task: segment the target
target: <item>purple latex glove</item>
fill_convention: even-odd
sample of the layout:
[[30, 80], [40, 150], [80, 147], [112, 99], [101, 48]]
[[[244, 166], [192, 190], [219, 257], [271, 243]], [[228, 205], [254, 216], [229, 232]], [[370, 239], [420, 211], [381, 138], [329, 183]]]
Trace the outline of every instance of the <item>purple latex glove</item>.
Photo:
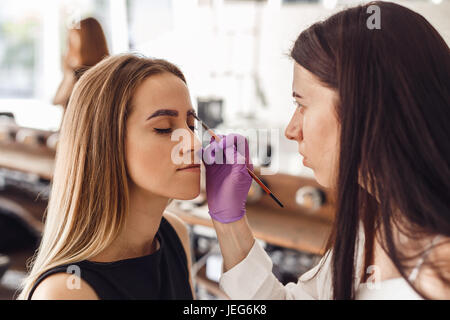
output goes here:
[[213, 219], [222, 223], [230, 223], [241, 219], [245, 214], [245, 208], [247, 196], [252, 182], [252, 178], [245, 167], [247, 167], [252, 171], [254, 166], [250, 163], [248, 142], [246, 138], [238, 134], [230, 134], [226, 136], [218, 135], [221, 139], [219, 143], [212, 137], [210, 145], [203, 149], [203, 160], [206, 170], [206, 189], [209, 213]]

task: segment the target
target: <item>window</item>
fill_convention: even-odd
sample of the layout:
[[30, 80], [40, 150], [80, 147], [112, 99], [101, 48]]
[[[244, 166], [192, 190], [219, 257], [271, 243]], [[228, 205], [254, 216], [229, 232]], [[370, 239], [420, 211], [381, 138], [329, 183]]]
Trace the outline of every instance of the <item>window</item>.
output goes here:
[[62, 56], [66, 53], [68, 29], [82, 19], [90, 16], [96, 18], [102, 26], [110, 49], [112, 40], [111, 19], [113, 12], [109, 0], [43, 0], [39, 1], [19, 0], [2, 0], [0, 14], [0, 112], [8, 111], [13, 113], [19, 126], [23, 126], [49, 130], [57, 130], [60, 124], [62, 113], [61, 107], [53, 106], [51, 103], [62, 78]]

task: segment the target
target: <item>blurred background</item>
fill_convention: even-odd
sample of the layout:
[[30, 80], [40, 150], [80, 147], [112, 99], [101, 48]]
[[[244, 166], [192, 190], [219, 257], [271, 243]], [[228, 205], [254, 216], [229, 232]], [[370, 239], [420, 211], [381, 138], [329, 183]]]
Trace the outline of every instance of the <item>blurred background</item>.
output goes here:
[[[271, 156], [277, 154], [276, 175], [264, 177], [265, 181], [287, 206], [283, 214], [262, 193], [258, 186], [252, 186], [249, 204], [255, 206], [254, 215], [249, 212], [250, 223], [256, 226], [255, 234], [274, 260], [277, 274], [283, 282], [293, 281], [322, 254], [321, 248], [332, 220], [333, 202], [331, 196], [314, 182], [311, 170], [302, 166], [296, 143], [283, 138], [284, 129], [294, 110], [291, 97], [292, 65], [289, 52], [298, 34], [308, 26], [348, 6], [369, 1], [337, 0], [233, 0], [0, 0], [0, 278], [0, 299], [10, 299], [26, 269], [25, 265], [38, 243], [50, 186], [59, 129], [68, 95], [73, 84], [76, 61], [71, 51], [76, 50], [78, 38], [69, 30], [80, 29], [82, 19], [94, 18], [101, 27], [109, 54], [136, 52], [151, 57], [164, 58], [178, 65], [186, 76], [193, 103], [199, 114], [211, 127], [219, 130], [248, 128], [274, 130], [274, 136], [265, 144], [266, 158], [253, 160], [260, 167], [271, 167]], [[205, 199], [201, 197], [191, 202], [174, 202], [172, 210], [185, 220], [191, 228], [194, 261], [198, 275], [198, 294], [201, 299], [226, 298], [217, 286], [221, 263], [213, 230], [205, 210]], [[450, 42], [450, 0], [409, 0], [397, 2], [421, 14]], [[92, 45], [98, 45], [98, 39]]]

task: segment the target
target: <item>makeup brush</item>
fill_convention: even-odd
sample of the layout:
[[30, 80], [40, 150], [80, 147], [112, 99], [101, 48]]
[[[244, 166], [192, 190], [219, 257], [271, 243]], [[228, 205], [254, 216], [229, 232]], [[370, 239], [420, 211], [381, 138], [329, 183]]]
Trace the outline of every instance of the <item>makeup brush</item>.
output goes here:
[[[267, 186], [265, 186], [263, 182], [256, 176], [256, 174], [247, 167], [247, 170], [250, 175], [261, 187], [280, 207], [284, 207], [284, 206], [280, 201]], [[207, 130], [210, 135], [218, 142], [221, 140], [208, 126], [195, 115], [194, 116], [202, 125], [205, 130]]]

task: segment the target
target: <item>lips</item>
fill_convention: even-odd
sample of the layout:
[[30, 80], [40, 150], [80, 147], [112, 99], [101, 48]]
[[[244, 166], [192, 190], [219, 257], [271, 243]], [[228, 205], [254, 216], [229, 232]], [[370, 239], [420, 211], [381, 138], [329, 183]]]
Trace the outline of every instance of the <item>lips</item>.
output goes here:
[[190, 165], [177, 169], [177, 171], [178, 171], [194, 168], [200, 168], [200, 164], [194, 164]]
[[308, 160], [306, 156], [299, 152], [302, 157], [303, 157], [302, 162], [304, 166], [308, 166]]

